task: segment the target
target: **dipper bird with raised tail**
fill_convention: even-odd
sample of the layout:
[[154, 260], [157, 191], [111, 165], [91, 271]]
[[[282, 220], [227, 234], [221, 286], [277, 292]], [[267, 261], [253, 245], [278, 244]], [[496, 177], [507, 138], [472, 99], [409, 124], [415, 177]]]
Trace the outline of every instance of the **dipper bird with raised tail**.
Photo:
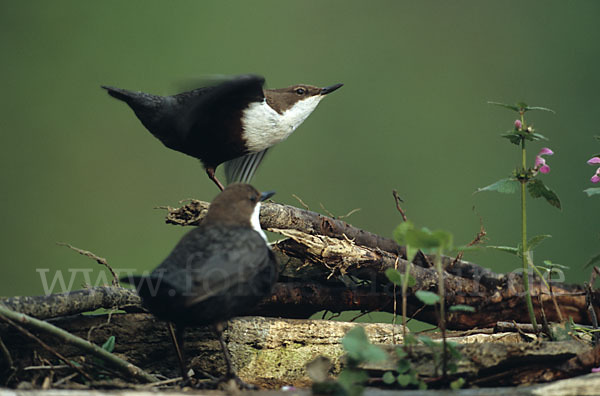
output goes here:
[[184, 381], [189, 379], [184, 361], [183, 346], [184, 327], [214, 325], [227, 362], [227, 373], [225, 378], [233, 378], [241, 385], [245, 385], [234, 372], [228, 351], [222, 337], [222, 323], [233, 317], [249, 313], [264, 297], [270, 294], [272, 286], [277, 281], [278, 269], [276, 258], [267, 244], [266, 236], [260, 227], [259, 219], [260, 203], [275, 192], [259, 193], [252, 185], [236, 183], [228, 186], [213, 200], [202, 223], [184, 236], [164, 261], [148, 276], [128, 276], [121, 280], [135, 286], [147, 309], [160, 319], [175, 324], [175, 332], [170, 324], [172, 336]]
[[322, 88], [301, 84], [279, 89], [263, 89], [264, 78], [256, 75], [243, 75], [220, 83], [171, 96], [161, 96], [111, 87], [103, 86], [110, 95], [127, 103], [133, 110], [144, 126], [167, 147], [200, 159], [209, 177], [223, 191], [223, 185], [215, 176], [216, 167], [224, 162], [227, 183], [250, 181], [268, 149], [288, 137], [315, 109], [320, 101], [328, 94], [340, 88], [343, 84], [337, 84]]

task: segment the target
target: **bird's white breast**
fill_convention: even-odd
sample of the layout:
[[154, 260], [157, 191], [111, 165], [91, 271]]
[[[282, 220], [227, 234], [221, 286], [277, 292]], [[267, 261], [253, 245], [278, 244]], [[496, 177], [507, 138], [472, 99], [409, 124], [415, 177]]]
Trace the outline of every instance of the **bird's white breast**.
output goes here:
[[266, 101], [252, 103], [248, 108], [244, 110], [242, 118], [243, 136], [246, 142], [247, 147], [250, 152], [257, 152], [268, 148], [286, 139], [314, 110], [323, 96], [316, 95], [297, 102], [290, 108], [280, 114], [268, 105]]
[[259, 201], [255, 207], [251, 217], [251, 224], [252, 228], [260, 234], [267, 243], [268, 243], [267, 237], [266, 236], [260, 225], [259, 217], [261, 204]]

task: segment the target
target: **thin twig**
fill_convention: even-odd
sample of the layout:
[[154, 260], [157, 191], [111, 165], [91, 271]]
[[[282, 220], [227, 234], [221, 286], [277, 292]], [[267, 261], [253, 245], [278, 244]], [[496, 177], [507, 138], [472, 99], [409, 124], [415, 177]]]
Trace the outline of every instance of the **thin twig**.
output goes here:
[[[598, 320], [593, 306], [592, 299], [592, 291], [591, 284], [585, 282], [584, 286], [586, 291], [586, 304], [590, 318], [591, 324], [592, 322], [593, 329], [598, 329]], [[600, 337], [595, 331], [594, 336], [594, 345], [598, 344]]]
[[319, 203], [320, 207], [327, 213], [327, 215], [334, 219], [336, 219], [336, 216], [331, 212], [327, 209], [325, 207], [322, 203]]
[[[68, 359], [48, 345], [46, 343], [18, 324], [3, 314], [5, 314], [4, 310], [0, 310], [0, 319], [1, 319], [15, 328], [20, 332], [29, 338], [30, 338], [36, 342], [42, 347], [62, 361], [80, 374], [85, 378], [91, 381], [93, 378], [78, 367], [76, 366]], [[0, 305], [0, 309], [2, 308]]]
[[94, 260], [101, 265], [105, 266], [111, 273], [113, 277], [112, 282], [113, 286], [120, 287], [118, 276], [109, 264], [105, 258], [100, 257], [89, 251], [83, 250], [66, 243], [61, 242], [57, 242], [57, 245], [61, 246], [65, 246], [79, 253], [80, 254], [90, 258]]
[[15, 369], [13, 360], [10, 353], [8, 349], [4, 343], [1, 337], [0, 338], [0, 349], [2, 352], [3, 357], [7, 364], [10, 369], [13, 370]]
[[2, 304], [0, 304], [0, 314], [6, 318], [33, 328], [40, 331], [54, 335], [66, 343], [72, 345], [93, 355], [130, 377], [134, 377], [140, 381], [147, 382], [156, 382], [157, 378], [147, 373], [140, 368], [124, 360], [94, 344], [70, 333], [51, 324], [20, 313], [15, 312], [7, 308]]
[[548, 273], [548, 287], [551, 298], [560, 323], [564, 323], [564, 317], [563, 319], [562, 313], [558, 305], [556, 297], [553, 292], [551, 276], [552, 276], [552, 267], [551, 267], [549, 272]]
[[404, 222], [408, 221], [407, 220], [407, 217], [400, 205], [400, 202], [404, 202], [403, 201], [396, 190], [393, 190], [393, 196], [395, 200], [397, 210], [399, 211], [401, 215]]
[[353, 209], [346, 214], [338, 217], [339, 220], [350, 217], [353, 214], [361, 210], [361, 208], [357, 208]]
[[293, 196], [306, 210], [310, 210], [309, 206], [305, 203], [304, 202], [300, 197], [295, 194], [292, 194], [292, 198]]

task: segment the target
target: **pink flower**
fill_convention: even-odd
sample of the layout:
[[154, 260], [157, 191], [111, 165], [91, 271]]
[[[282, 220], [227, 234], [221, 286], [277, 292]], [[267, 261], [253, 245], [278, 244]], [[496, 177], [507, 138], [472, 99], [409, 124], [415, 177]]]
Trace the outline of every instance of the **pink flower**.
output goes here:
[[597, 368], [592, 368], [591, 371], [592, 373], [596, 373], [600, 372], [600, 367], [595, 367]]
[[[600, 168], [598, 168], [595, 173], [591, 178], [591, 181], [592, 183], [596, 183], [600, 182]], [[600, 157], [594, 157], [587, 161], [588, 164], [592, 165], [596, 164], [600, 164]]]
[[553, 155], [554, 153], [551, 149], [547, 148], [542, 148], [536, 157], [535, 162], [535, 169], [540, 171], [538, 172], [540, 172], [545, 174], [550, 172], [550, 168], [548, 164], [547, 166], [545, 159], [541, 156], [544, 155]]
[[517, 119], [516, 121], [515, 119], [514, 126], [516, 130], [521, 130], [522, 126], [522, 122], [521, 121]]
[[600, 182], [600, 168], [598, 168], [596, 172], [592, 177], [591, 180], [592, 183], [596, 183]]

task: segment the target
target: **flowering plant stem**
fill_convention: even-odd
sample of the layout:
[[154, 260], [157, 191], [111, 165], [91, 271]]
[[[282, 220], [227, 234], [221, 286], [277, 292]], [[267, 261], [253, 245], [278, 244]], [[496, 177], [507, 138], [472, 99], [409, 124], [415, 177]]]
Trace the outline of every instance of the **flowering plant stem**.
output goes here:
[[[533, 307], [530, 288], [529, 285], [529, 253], [527, 243], [527, 227], [526, 204], [526, 185], [528, 181], [527, 177], [520, 178], [521, 192], [521, 203], [522, 225], [522, 235], [521, 252], [523, 272], [523, 285], [525, 293], [525, 298], [530, 320], [535, 331], [537, 332], [537, 323]], [[526, 156], [525, 139], [521, 139], [522, 159], [522, 165], [523, 173], [525, 173], [527, 164], [526, 161]], [[521, 113], [521, 118], [523, 123], [523, 113]]]
[[443, 350], [442, 355], [442, 369], [443, 377], [445, 378], [447, 374], [447, 362], [446, 329], [445, 295], [445, 289], [442, 262], [442, 249], [439, 249], [436, 255], [435, 260], [435, 266], [438, 273], [438, 290], [439, 296], [440, 314], [439, 327], [441, 331], [442, 335]]

